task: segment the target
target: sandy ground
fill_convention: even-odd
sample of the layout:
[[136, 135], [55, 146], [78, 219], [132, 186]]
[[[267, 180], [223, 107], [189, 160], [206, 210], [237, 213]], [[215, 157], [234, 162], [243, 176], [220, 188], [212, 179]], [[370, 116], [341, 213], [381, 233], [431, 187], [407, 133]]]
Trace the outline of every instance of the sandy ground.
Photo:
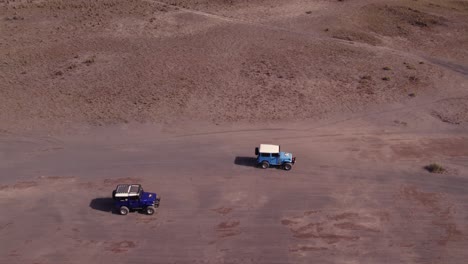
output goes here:
[[[275, 124], [258, 127], [248, 125], [183, 127], [127, 125], [90, 131], [79, 136], [48, 137], [4, 136], [1, 142], [2, 151], [0, 203], [5, 213], [0, 215], [0, 260], [10, 263], [113, 263], [123, 261], [146, 263], [309, 263], [313, 260], [323, 263], [464, 263], [467, 257], [468, 189], [468, 148], [467, 127], [444, 123], [428, 114], [425, 121], [416, 122], [411, 113], [421, 118], [423, 109], [406, 108], [400, 106], [377, 113], [318, 123]], [[147, 190], [155, 191], [162, 196], [162, 205], [153, 217], [135, 212], [123, 217], [112, 212], [111, 192], [117, 183], [142, 183]], [[254, 146], [263, 143], [280, 143], [283, 149], [294, 153], [299, 159], [291, 172], [272, 168], [263, 170], [253, 166]], [[432, 162], [442, 164], [448, 171], [443, 174], [429, 173], [422, 168]]]
[[[0, 263], [283, 263], [466, 263], [468, 242], [468, 80], [468, 2], [433, 0], [403, 1], [363, 0], [271, 1], [179, 0], [163, 1], [7, 0], [0, 6], [0, 195]], [[111, 192], [118, 183], [142, 183], [145, 189], [162, 195], [162, 204], [154, 216], [134, 213], [124, 217], [112, 212]], [[262, 170], [253, 166], [254, 147], [261, 143], [281, 144], [283, 149], [294, 153], [298, 161], [291, 172], [275, 169]], [[447, 170], [441, 174], [427, 172], [423, 167], [435, 161]]]

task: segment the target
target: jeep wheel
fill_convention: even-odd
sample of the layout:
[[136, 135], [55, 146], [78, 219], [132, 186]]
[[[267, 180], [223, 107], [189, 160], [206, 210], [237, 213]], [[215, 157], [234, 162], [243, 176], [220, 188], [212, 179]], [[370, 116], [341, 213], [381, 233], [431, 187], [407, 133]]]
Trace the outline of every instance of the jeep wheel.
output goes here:
[[284, 170], [288, 171], [292, 169], [292, 165], [289, 163], [285, 163], [283, 167], [284, 169]]
[[121, 207], [120, 208], [120, 214], [123, 215], [127, 215], [129, 211], [129, 209], [127, 207], [123, 206]]
[[261, 168], [263, 169], [267, 169], [269, 167], [269, 163], [267, 161], [263, 161], [261, 164]]
[[154, 207], [150, 206], [146, 208], [146, 212], [149, 216], [150, 215], [154, 214], [155, 210]]

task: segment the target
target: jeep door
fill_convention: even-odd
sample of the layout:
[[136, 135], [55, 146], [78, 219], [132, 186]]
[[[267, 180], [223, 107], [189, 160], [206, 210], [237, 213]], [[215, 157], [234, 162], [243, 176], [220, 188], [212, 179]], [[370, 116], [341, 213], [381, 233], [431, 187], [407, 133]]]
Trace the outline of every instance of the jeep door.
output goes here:
[[272, 153], [271, 155], [270, 164], [275, 165], [280, 165], [281, 161], [280, 163], [280, 154], [278, 153]]
[[141, 208], [139, 200], [139, 197], [137, 196], [130, 196], [128, 200], [128, 201], [130, 208]]
[[266, 161], [270, 163], [271, 160], [270, 159], [271, 156], [270, 153], [260, 153], [258, 161], [261, 162]]

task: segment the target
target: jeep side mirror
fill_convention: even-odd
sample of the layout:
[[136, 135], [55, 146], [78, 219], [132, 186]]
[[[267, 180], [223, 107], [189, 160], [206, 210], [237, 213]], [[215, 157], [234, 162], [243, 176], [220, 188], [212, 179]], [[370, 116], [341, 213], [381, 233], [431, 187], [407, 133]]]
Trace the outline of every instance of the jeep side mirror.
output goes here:
[[255, 155], [259, 155], [259, 149], [257, 146], [255, 149]]

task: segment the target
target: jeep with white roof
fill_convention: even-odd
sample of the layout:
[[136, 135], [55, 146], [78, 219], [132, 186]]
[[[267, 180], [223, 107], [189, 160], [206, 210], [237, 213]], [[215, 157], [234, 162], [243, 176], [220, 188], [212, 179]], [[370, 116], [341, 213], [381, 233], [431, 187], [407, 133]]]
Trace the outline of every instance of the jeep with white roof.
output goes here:
[[257, 155], [257, 163], [264, 169], [268, 168], [271, 166], [279, 166], [287, 171], [291, 170], [296, 161], [296, 157], [293, 157], [292, 153], [282, 152], [280, 150], [280, 145], [264, 144], [259, 144], [261, 145], [255, 149], [255, 155]]
[[150, 215], [154, 214], [156, 208], [158, 208], [160, 203], [160, 197], [155, 193], [145, 192], [140, 184], [119, 184], [113, 192], [112, 195], [114, 202], [115, 207], [118, 208], [121, 215], [126, 215], [131, 210], [138, 210], [143, 211]]

